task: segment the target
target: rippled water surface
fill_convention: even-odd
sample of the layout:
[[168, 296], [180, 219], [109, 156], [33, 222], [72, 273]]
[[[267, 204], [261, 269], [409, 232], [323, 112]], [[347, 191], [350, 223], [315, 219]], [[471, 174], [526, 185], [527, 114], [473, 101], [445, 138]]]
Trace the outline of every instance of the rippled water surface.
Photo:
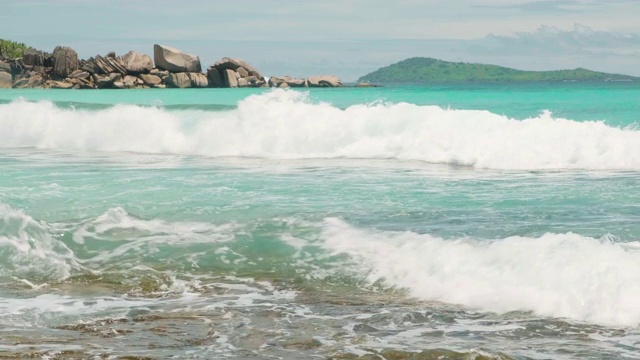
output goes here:
[[[84, 92], [24, 92], [22, 100], [13, 100], [3, 91], [0, 113], [0, 358], [194, 358], [486, 359], [640, 359], [640, 136], [635, 119], [638, 89], [631, 86], [536, 86], [508, 89], [498, 87], [345, 89], [341, 96], [328, 91], [247, 93], [228, 91], [189, 92], [194, 100], [180, 102], [181, 90], [131, 95], [134, 106], [116, 93]], [[591, 118], [577, 101], [583, 96], [585, 109], [596, 99], [600, 108], [611, 109]], [[529, 107], [499, 111], [522, 101]]]

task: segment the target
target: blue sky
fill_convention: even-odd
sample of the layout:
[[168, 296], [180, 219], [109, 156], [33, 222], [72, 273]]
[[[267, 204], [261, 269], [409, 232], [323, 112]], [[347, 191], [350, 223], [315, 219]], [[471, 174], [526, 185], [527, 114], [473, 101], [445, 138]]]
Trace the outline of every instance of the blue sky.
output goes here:
[[0, 13], [0, 37], [23, 42], [49, 52], [57, 45], [71, 46], [84, 58], [113, 51], [122, 54], [130, 50], [140, 51], [151, 55], [153, 43], [166, 44], [200, 56], [204, 68], [225, 56], [243, 58], [267, 75], [303, 76], [326, 73], [336, 74], [349, 81], [383, 66], [414, 56], [427, 56], [453, 61], [489, 63], [529, 70], [540, 70], [584, 67], [596, 70], [640, 75], [640, 1], [634, 0], [331, 0], [246, 0], [239, 2], [208, 0], [22, 0], [3, 2]]

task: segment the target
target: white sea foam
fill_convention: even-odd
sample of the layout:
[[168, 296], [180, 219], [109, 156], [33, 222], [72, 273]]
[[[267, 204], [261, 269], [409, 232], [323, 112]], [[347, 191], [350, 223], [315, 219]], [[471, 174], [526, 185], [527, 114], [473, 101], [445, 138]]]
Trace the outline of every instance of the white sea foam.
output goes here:
[[[109, 209], [101, 215], [78, 224], [72, 235], [74, 242], [85, 245], [90, 251], [80, 262], [95, 266], [99, 264], [113, 264], [119, 261], [127, 261], [132, 258], [136, 259], [169, 256], [160, 249], [174, 247], [185, 250], [171, 252], [174, 258], [181, 256], [187, 257], [193, 264], [202, 253], [190, 253], [189, 247], [197, 244], [214, 245], [234, 240], [234, 234], [241, 226], [234, 223], [230, 223], [218, 225], [201, 222], [170, 222], [158, 219], [140, 219], [128, 213], [122, 208], [118, 207]], [[99, 244], [106, 242], [115, 242], [107, 248], [102, 248]], [[100, 247], [100, 251], [91, 250], [96, 246]]]
[[[46, 224], [40, 223], [25, 213], [0, 202], [0, 261], [2, 265], [0, 269], [0, 275], [21, 277], [35, 275], [38, 280], [43, 281], [53, 280], [58, 281], [68, 277], [72, 271], [81, 268], [71, 250], [63, 243], [52, 236]], [[28, 283], [31, 287], [35, 288], [45, 285]]]
[[412, 295], [423, 299], [457, 304], [494, 312], [530, 311], [543, 316], [567, 318], [600, 324], [619, 326], [635, 326], [640, 324], [640, 242], [621, 243], [586, 237], [571, 233], [561, 234], [549, 233], [537, 238], [527, 237], [511, 237], [497, 240], [457, 239], [450, 240], [411, 232], [386, 232], [358, 229], [338, 219], [327, 218], [324, 225], [324, 247], [332, 253], [349, 255], [358, 271], [364, 271], [372, 282], [382, 279], [392, 286], [408, 289]]
[[[0, 202], [0, 261], [4, 264], [0, 269], [0, 277], [12, 278], [34, 289], [48, 286], [45, 282], [58, 282], [78, 273], [100, 270], [103, 266], [112, 267], [119, 263], [124, 267], [120, 270], [128, 269], [140, 259], [153, 259], [161, 261], [167, 257], [180, 258], [197, 268], [197, 259], [205, 254], [202, 250], [192, 253], [189, 246], [210, 245], [213, 252], [219, 244], [234, 240], [234, 234], [241, 226], [234, 223], [216, 225], [202, 222], [171, 222], [158, 219], [145, 220], [135, 217], [119, 207], [109, 209], [101, 215], [75, 224], [49, 223], [34, 220], [31, 216]], [[73, 243], [68, 246], [55, 235], [71, 231]], [[223, 262], [228, 254], [221, 254], [220, 257]], [[234, 261], [238, 261], [239, 255], [233, 255]], [[170, 248], [176, 248], [171, 252], [165, 252]]]
[[394, 159], [501, 169], [605, 169], [640, 170], [640, 130], [611, 127], [602, 122], [580, 122], [555, 117], [546, 112], [534, 118], [516, 120], [486, 111], [444, 109], [436, 106], [421, 106], [404, 103], [356, 105], [341, 110], [328, 104], [310, 102], [305, 93], [277, 90], [243, 99], [235, 110], [221, 111], [175, 111], [130, 105], [117, 105], [111, 108], [93, 111], [61, 109], [48, 102], [32, 103], [21, 101], [0, 105], [0, 147], [33, 147], [45, 149], [158, 153], [284, 159], [333, 158]]

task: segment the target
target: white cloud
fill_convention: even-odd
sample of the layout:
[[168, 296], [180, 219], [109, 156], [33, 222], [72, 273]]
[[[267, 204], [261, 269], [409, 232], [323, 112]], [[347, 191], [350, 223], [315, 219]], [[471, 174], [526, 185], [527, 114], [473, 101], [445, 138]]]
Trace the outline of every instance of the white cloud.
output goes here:
[[640, 50], [640, 35], [633, 33], [619, 33], [600, 30], [595, 30], [588, 26], [579, 24], [575, 24], [572, 30], [563, 30], [553, 26], [541, 26], [536, 31], [530, 32], [519, 32], [512, 36], [504, 36], [488, 35], [487, 39], [497, 42], [506, 47], [516, 47], [522, 51], [540, 51], [557, 53], [558, 52], [575, 53], [576, 51], [582, 53], [614, 52], [617, 53], [633, 53]]

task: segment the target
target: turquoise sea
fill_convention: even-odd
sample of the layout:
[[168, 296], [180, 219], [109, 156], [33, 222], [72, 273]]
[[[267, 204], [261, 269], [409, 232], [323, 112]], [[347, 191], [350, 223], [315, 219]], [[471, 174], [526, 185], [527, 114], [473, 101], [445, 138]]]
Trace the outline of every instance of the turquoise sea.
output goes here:
[[0, 358], [101, 359], [640, 359], [640, 84], [610, 83], [395, 85], [385, 87], [291, 90], [247, 89], [45, 90], [0, 90]]

